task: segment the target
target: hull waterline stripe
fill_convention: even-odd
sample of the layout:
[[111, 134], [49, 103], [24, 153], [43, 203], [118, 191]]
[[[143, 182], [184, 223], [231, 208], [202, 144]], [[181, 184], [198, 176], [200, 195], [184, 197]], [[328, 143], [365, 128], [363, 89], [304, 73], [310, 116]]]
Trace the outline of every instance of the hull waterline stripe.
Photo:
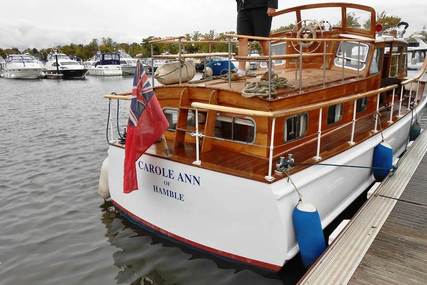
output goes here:
[[283, 267], [275, 265], [252, 259], [230, 253], [206, 246], [190, 240], [179, 236], [165, 230], [142, 219], [130, 212], [113, 200], [112, 201], [113, 205], [132, 219], [139, 223], [144, 225], [161, 234], [172, 238], [178, 241], [189, 245], [193, 247], [197, 248], [215, 255], [221, 256], [229, 259], [239, 261], [239, 262], [266, 269], [274, 272], [278, 272]]

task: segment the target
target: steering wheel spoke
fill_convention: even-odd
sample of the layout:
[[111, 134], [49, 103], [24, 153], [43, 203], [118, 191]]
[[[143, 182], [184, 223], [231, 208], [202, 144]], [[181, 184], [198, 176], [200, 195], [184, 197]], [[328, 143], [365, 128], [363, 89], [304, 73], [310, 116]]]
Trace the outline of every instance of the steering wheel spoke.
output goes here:
[[293, 28], [292, 33], [295, 38], [302, 39], [298, 41], [293, 41], [291, 42], [294, 49], [298, 52], [302, 52], [301, 48], [302, 49], [306, 49], [312, 47], [309, 52], [312, 53], [316, 51], [320, 47], [320, 42], [315, 40], [317, 37], [319, 31], [321, 38], [323, 35], [323, 29], [319, 22], [312, 20], [302, 20]]

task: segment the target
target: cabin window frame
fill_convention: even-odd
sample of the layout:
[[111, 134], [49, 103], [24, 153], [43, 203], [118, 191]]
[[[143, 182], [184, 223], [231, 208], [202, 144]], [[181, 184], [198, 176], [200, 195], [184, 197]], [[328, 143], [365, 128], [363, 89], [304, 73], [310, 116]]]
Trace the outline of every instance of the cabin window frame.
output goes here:
[[[252, 117], [233, 115], [221, 113], [218, 112], [216, 115], [214, 127], [214, 138], [218, 140], [228, 141], [230, 142], [248, 145], [252, 145], [255, 144], [256, 140], [257, 130], [256, 122]], [[234, 126], [236, 119], [241, 120], [246, 120], [251, 122], [253, 127], [253, 138], [250, 142], [233, 139], [234, 135], [231, 139], [229, 138], [225, 138], [217, 136], [216, 131], [217, 126], [217, 122], [219, 118], [231, 118], [232, 127], [231, 125], [232, 132], [232, 136], [234, 133]]]
[[[343, 120], [344, 114], [344, 104], [342, 103], [338, 104], [336, 104], [334, 105], [328, 106], [327, 116], [326, 118], [327, 124], [328, 126], [333, 125]], [[332, 122], [329, 121], [329, 117], [330, 111], [329, 111], [332, 107], [336, 107], [337, 106], [341, 106], [340, 109], [340, 116], [338, 120], [336, 120], [336, 110], [334, 113], [334, 121]]]
[[[362, 97], [364, 98], [357, 99], [356, 108], [356, 113], [362, 113], [364, 112], [368, 109], [369, 101], [368, 97]], [[359, 102], [363, 102], [359, 104]], [[365, 102], [364, 104], [362, 103]]]
[[[167, 129], [167, 131], [176, 132], [177, 128], [178, 119], [179, 115], [179, 108], [175, 107], [163, 107], [162, 110], [163, 113], [168, 120], [165, 111], [176, 111], [176, 117], [175, 128], [173, 129], [170, 128], [170, 124], [169, 119], [168, 121], [169, 125]], [[172, 120], [173, 122], [173, 118], [172, 116]]]
[[389, 56], [389, 64], [388, 77], [391, 78], [398, 78], [401, 76], [407, 76], [408, 53], [407, 47], [404, 46], [399, 44], [395, 44], [397, 45], [392, 45], [388, 47], [385, 51]]
[[[195, 130], [195, 109], [190, 109], [188, 110], [187, 119], [187, 128], [190, 127], [194, 128]], [[180, 108], [174, 107], [163, 107], [162, 110], [164, 115], [166, 116], [165, 111], [170, 111], [168, 110], [176, 111], [177, 115], [177, 120], [175, 124], [175, 129], [168, 128], [167, 130], [170, 131], [175, 132], [177, 129], [177, 125], [180, 112]], [[201, 114], [203, 114], [203, 112], [199, 112], [199, 124], [204, 124], [205, 122], [206, 116], [205, 114], [205, 119], [200, 119]], [[169, 119], [168, 122], [169, 124]]]
[[[372, 58], [369, 69], [369, 73], [370, 75], [374, 75], [380, 73], [382, 65], [383, 65], [383, 60], [384, 48], [382, 47], [376, 47], [374, 50], [372, 57]], [[372, 70], [373, 66], [375, 61], [377, 65], [377, 70]]]
[[[303, 138], [307, 135], [308, 131], [309, 116], [308, 112], [304, 112], [304, 113], [297, 114], [286, 118], [284, 120], [284, 131], [283, 138], [285, 143], [286, 143], [298, 140]], [[296, 118], [303, 118], [301, 117], [305, 117], [305, 129], [303, 133], [301, 135], [301, 133], [293, 138], [289, 139], [288, 136], [288, 120]], [[301, 131], [301, 123], [299, 123], [300, 127], [300, 130], [298, 131]]]
[[[345, 64], [344, 63], [344, 68], [357, 71], [357, 70], [361, 71], [365, 69], [366, 69], [367, 65], [368, 56], [370, 52], [371, 48], [368, 44], [360, 42], [354, 41], [345, 41], [340, 43], [337, 49], [334, 60], [334, 66], [341, 68], [343, 67], [343, 63], [339, 61], [343, 59], [343, 56], [338, 53], [342, 50], [343, 45], [351, 44], [355, 44], [353, 48], [358, 48], [359, 44], [360, 45], [360, 49], [361, 51], [365, 47], [367, 48], [366, 52], [363, 57], [363, 53], [361, 52], [361, 56], [360, 58], [361, 59], [357, 58], [348, 57], [344, 56], [345, 63], [349, 61], [350, 63], [353, 61], [358, 62], [362, 64], [362, 66], [358, 68], [356, 67], [349, 66]], [[356, 56], [358, 55], [356, 52]]]

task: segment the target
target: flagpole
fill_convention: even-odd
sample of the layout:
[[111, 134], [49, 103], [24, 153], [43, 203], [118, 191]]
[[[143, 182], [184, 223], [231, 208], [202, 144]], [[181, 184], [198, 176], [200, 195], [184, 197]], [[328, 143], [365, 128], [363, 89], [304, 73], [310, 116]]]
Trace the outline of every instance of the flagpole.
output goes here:
[[168, 158], [170, 156], [170, 152], [168, 146], [167, 141], [164, 134], [163, 134], [161, 138], [163, 142], [165, 150], [165, 153]]

